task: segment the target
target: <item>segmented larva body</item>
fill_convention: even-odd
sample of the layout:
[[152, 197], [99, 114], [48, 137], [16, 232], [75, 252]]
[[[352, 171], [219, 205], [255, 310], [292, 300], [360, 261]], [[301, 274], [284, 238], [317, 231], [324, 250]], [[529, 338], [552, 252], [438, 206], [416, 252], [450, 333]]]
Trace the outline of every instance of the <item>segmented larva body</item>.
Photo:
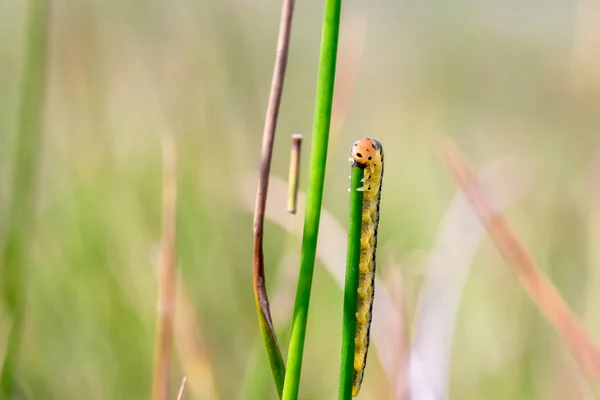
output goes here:
[[358, 189], [363, 191], [362, 222], [359, 271], [358, 300], [356, 318], [356, 326], [352, 397], [358, 396], [363, 378], [368, 349], [374, 294], [374, 284], [376, 268], [376, 252], [381, 190], [383, 174], [383, 149], [381, 143], [376, 140], [368, 138], [364, 138], [355, 142], [352, 151], [352, 160], [354, 164], [364, 169], [363, 187]]

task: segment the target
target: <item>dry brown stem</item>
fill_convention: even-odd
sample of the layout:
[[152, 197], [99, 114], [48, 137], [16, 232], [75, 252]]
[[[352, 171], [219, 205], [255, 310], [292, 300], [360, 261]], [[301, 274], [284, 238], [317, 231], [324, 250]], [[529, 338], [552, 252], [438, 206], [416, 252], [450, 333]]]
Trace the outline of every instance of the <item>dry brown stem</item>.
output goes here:
[[[270, 354], [274, 350], [267, 345], [272, 366], [275, 359], [279, 358], [279, 363], [283, 364], [278, 342], [272, 320], [266, 286], [266, 282], [264, 270], [263, 241], [264, 219], [272, 155], [278, 117], [287, 62], [294, 4], [294, 0], [284, 0], [282, 9], [276, 54], [270, 94], [266, 113], [259, 170], [259, 175], [254, 214], [253, 228], [254, 232], [253, 257], [253, 283], [257, 308], [263, 334], [267, 334], [270, 342], [277, 347], [278, 355]], [[283, 377], [281, 376], [275, 380], [278, 385], [278, 391], [282, 390]]]

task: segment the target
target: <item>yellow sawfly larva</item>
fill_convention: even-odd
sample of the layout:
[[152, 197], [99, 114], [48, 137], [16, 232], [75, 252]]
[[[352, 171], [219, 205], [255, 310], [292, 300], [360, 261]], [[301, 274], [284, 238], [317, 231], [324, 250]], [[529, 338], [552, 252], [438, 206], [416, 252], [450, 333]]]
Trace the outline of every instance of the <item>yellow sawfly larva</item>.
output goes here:
[[356, 316], [356, 327], [352, 397], [357, 396], [360, 390], [365, 370], [370, 334], [374, 294], [374, 286], [376, 267], [376, 253], [381, 193], [384, 165], [383, 149], [381, 143], [376, 140], [368, 138], [364, 138], [355, 142], [352, 149], [352, 156], [351, 161], [356, 165], [364, 169], [363, 187], [356, 190], [363, 190], [362, 222], [359, 271], [358, 300]]

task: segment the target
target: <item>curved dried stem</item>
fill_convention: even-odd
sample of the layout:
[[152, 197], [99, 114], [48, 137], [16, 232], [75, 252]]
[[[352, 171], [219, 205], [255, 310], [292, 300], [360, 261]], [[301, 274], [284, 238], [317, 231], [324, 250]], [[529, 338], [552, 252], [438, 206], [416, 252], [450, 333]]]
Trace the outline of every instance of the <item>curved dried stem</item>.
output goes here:
[[264, 126], [260, 168], [254, 214], [253, 276], [255, 298], [259, 320], [273, 375], [279, 396], [282, 394], [285, 374], [285, 366], [272, 321], [266, 285], [264, 269], [263, 242], [264, 220], [270, 169], [278, 116], [286, 68], [294, 4], [294, 0], [284, 0], [282, 9], [275, 62], [271, 88]]

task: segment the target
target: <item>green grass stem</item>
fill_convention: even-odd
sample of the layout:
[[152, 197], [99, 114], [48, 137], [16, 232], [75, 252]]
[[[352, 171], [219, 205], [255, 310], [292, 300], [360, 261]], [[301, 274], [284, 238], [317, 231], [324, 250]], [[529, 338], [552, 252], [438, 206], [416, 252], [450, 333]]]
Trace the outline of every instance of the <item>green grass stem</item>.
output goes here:
[[303, 354], [307, 323], [319, 227], [323, 193], [334, 86], [337, 54], [341, 4], [341, 0], [326, 0], [324, 11], [320, 57], [314, 119], [314, 125], [311, 152], [303, 236], [300, 264], [291, 335], [283, 394], [283, 400], [294, 400], [298, 398]]
[[352, 387], [355, 343], [357, 301], [358, 303], [358, 293], [360, 250], [360, 242], [362, 226], [362, 213], [363, 191], [355, 190], [362, 186], [362, 180], [364, 176], [364, 169], [354, 165], [351, 169], [350, 199], [348, 237], [347, 258], [344, 296], [343, 317], [342, 342], [339, 390], [339, 400], [348, 400], [352, 398]]
[[50, 4], [48, 0], [30, 0], [28, 6], [27, 34], [24, 53], [23, 74], [21, 78], [21, 88], [17, 130], [15, 142], [16, 146], [13, 156], [11, 190], [11, 196], [1, 259], [1, 288], [4, 305], [12, 320], [12, 325], [8, 334], [6, 349], [0, 380], [0, 399], [10, 398], [14, 390], [14, 377], [18, 359], [21, 335], [25, 294], [26, 257], [34, 195], [36, 162], [39, 157], [38, 151], [41, 133], [41, 125], [45, 90], [46, 58]]

